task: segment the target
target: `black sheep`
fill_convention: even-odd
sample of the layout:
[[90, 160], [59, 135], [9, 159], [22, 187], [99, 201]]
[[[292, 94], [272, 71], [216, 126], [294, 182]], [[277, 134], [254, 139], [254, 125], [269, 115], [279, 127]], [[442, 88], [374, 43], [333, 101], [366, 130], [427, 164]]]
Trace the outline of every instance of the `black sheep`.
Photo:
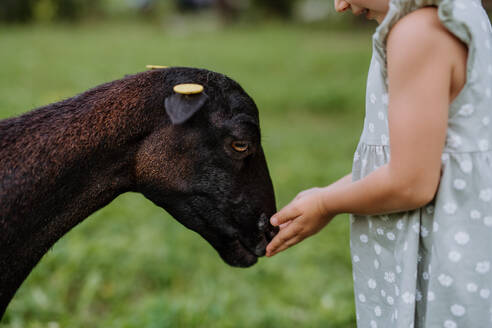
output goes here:
[[[273, 188], [260, 142], [258, 111], [253, 101], [237, 83], [223, 75], [205, 70], [188, 68], [169, 68], [149, 71], [104, 84], [72, 98], [40, 108], [18, 117], [0, 121], [0, 315], [4, 312], [15, 292], [41, 258], [57, 240], [92, 213], [108, 204], [119, 194], [130, 191], [139, 192], [159, 206], [165, 209], [181, 223], [204, 237], [228, 264], [243, 267], [252, 266], [265, 252], [265, 247], [276, 231], [268, 222], [268, 218], [276, 211]], [[183, 83], [196, 83], [204, 86], [204, 92], [194, 95], [182, 95], [174, 93], [173, 86]]]

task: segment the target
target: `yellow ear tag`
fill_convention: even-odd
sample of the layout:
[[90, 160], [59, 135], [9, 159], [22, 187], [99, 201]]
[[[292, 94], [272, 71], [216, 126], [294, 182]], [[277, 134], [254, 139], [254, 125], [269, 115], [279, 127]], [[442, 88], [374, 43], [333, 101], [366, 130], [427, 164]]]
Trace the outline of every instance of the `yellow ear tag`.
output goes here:
[[173, 91], [179, 94], [188, 95], [198, 94], [202, 93], [204, 89], [202, 85], [198, 84], [181, 84], [174, 86]]
[[169, 67], [169, 66], [153, 65], [146, 65], [146, 68], [149, 69], [164, 69]]

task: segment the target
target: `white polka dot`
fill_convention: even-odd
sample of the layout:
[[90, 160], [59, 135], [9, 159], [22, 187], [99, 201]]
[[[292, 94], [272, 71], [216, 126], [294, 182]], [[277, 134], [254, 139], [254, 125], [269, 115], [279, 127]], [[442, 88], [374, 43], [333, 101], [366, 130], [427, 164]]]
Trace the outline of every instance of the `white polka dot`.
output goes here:
[[460, 166], [461, 170], [465, 173], [469, 173], [472, 172], [473, 168], [473, 166], [472, 162], [468, 160], [463, 160], [465, 161], [460, 162]]
[[385, 115], [384, 112], [380, 111], [378, 113], [378, 118], [379, 120], [383, 120], [385, 119]]
[[378, 328], [377, 323], [373, 320], [371, 320], [370, 323], [371, 328]]
[[461, 258], [461, 254], [459, 252], [455, 251], [451, 251], [450, 253], [449, 251], [448, 257], [450, 261], [454, 262], [458, 262]]
[[462, 145], [462, 140], [460, 136], [456, 135], [449, 135], [447, 139], [447, 141], [450, 147], [457, 148]]
[[376, 306], [374, 309], [374, 312], [377, 317], [380, 317], [382, 313], [381, 307], [380, 306]]
[[451, 286], [452, 282], [453, 284], [453, 279], [449, 276], [444, 274], [440, 274], [442, 275], [439, 275], [438, 280], [442, 286], [447, 287]]
[[382, 228], [378, 228], [376, 231], [378, 235], [384, 235], [384, 229]]
[[468, 283], [466, 287], [468, 292], [474, 293], [475, 292], [478, 290], [478, 286], [474, 283]]
[[389, 140], [387, 136], [383, 134], [382, 136], [381, 134], [381, 141], [383, 145], [388, 145], [388, 142]]
[[406, 293], [403, 293], [401, 297], [402, 297], [403, 302], [407, 304], [411, 304], [414, 303], [415, 299], [415, 298], [414, 294], [408, 292], [404, 292]]
[[364, 234], [360, 235], [360, 241], [364, 243], [367, 243], [368, 241], [368, 236]]
[[445, 204], [443, 208], [446, 213], [449, 214], [453, 214], [455, 213], [457, 209], [457, 205], [454, 203], [449, 202]]
[[353, 257], [353, 262], [356, 263], [360, 261], [360, 260], [359, 256], [355, 255]]
[[450, 309], [452, 314], [455, 316], [461, 317], [462, 316], [466, 313], [466, 311], [464, 307], [461, 305], [455, 304], [453, 305], [452, 305]]
[[359, 294], [358, 297], [360, 301], [364, 303], [365, 301], [366, 303], [366, 298], [364, 294]]
[[454, 237], [455, 241], [460, 245], [464, 245], [468, 243], [470, 239], [469, 234], [461, 231], [461, 232], [456, 233]]
[[466, 104], [462, 106], [458, 113], [459, 115], [467, 117], [473, 114], [475, 110], [473, 105], [471, 104]]
[[491, 262], [487, 261], [476, 262], [476, 269], [475, 267], [476, 272], [480, 273], [481, 274], [485, 274], [489, 272], [490, 270], [490, 263]]
[[490, 290], [485, 288], [486, 289], [481, 289], [479, 293], [481, 298], [485, 299], [489, 298], [490, 294]]
[[444, 328], [457, 328], [457, 324], [454, 321], [450, 320], [446, 320], [443, 325]]
[[427, 213], [427, 214], [432, 215], [434, 212], [434, 206], [432, 205], [428, 205], [428, 207], [427, 205], [425, 209]]
[[417, 302], [421, 301], [422, 299], [422, 294], [419, 289], [418, 291], [417, 289], [415, 298]]
[[380, 255], [381, 254], [381, 250], [382, 250], [380, 245], [376, 243], [374, 246], [374, 249], [377, 255]]
[[429, 273], [427, 272], [423, 272], [422, 276], [424, 280], [428, 280], [429, 278]]
[[380, 292], [380, 293], [382, 297], [386, 297], [386, 292], [382, 289]]
[[375, 129], [375, 125], [373, 123], [369, 123], [368, 128], [371, 133], [374, 133]]
[[380, 264], [379, 263], [379, 262], [376, 258], [374, 261], [374, 265], [375, 269], [378, 269]]
[[396, 273], [400, 274], [402, 271], [401, 267], [399, 266], [401, 265], [396, 265], [395, 269], [396, 271]]
[[403, 222], [401, 219], [397, 221], [396, 227], [398, 230], [402, 230], [404, 226]]
[[492, 217], [490, 216], [484, 217], [484, 221], [483, 219], [485, 225], [489, 227], [492, 227]]
[[480, 195], [479, 196], [482, 201], [487, 202], [491, 201], [492, 199], [492, 190], [491, 188], [487, 188], [480, 191]]
[[[482, 119], [482, 123], [484, 126], [488, 126], [490, 123], [490, 118], [487, 116]], [[490, 92], [490, 89], [489, 90]]]
[[481, 151], [487, 151], [489, 148], [489, 144], [488, 140], [484, 139], [480, 139], [482, 140], [479, 140], [478, 146]]
[[427, 228], [423, 227], [421, 227], [421, 231], [420, 234], [423, 238], [427, 237], [429, 232]]
[[392, 283], [395, 282], [395, 277], [396, 279], [395, 273], [390, 271], [391, 272], [385, 272], [384, 274], [384, 278], [388, 283]]
[[420, 223], [416, 222], [418, 223], [413, 224], [412, 227], [413, 231], [416, 233], [420, 233]]
[[462, 179], [455, 179], [453, 184], [455, 189], [460, 190], [462, 190], [466, 188], [466, 181]]
[[391, 305], [395, 304], [394, 303], [394, 301], [393, 297], [389, 296], [386, 298], [388, 304]]
[[441, 156], [441, 160], [443, 163], [449, 160], [450, 159], [450, 155], [447, 153], [443, 153]]
[[392, 232], [388, 232], [386, 235], [387, 238], [392, 241], [396, 239], [394, 238], [396, 238], [394, 233]]
[[373, 279], [369, 279], [368, 282], [368, 287], [372, 289], [375, 289], [377, 285], [376, 281]]
[[431, 291], [429, 291], [427, 295], [427, 300], [430, 301], [434, 301], [435, 299], [435, 294]]
[[470, 214], [470, 218], [476, 220], [481, 218], [481, 213], [477, 210], [471, 210]]
[[375, 104], [377, 99], [376, 95], [373, 93], [370, 95], [370, 102], [373, 104]]

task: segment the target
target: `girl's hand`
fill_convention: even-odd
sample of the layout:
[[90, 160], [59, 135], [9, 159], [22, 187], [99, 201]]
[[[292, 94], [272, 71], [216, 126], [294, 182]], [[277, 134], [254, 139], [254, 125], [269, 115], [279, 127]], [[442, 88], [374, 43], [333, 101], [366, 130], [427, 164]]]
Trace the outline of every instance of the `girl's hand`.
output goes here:
[[296, 244], [321, 230], [335, 215], [328, 214], [323, 203], [323, 188], [313, 188], [302, 192], [297, 195], [294, 200], [277, 213], [271, 219], [271, 224], [280, 227], [280, 231], [270, 243], [267, 247], [267, 251], [266, 255], [270, 257]]

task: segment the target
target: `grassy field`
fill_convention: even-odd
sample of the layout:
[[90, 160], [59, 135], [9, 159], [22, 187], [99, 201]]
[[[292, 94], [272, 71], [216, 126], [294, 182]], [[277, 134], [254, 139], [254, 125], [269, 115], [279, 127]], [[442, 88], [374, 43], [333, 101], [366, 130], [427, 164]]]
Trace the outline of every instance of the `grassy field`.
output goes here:
[[[353, 33], [277, 25], [219, 30], [202, 22], [190, 24], [150, 26], [132, 24], [67, 26], [0, 27], [0, 118], [17, 115], [33, 108], [71, 96], [101, 83], [143, 70], [146, 64], [177, 65], [203, 67], [225, 73], [239, 81], [259, 105], [264, 147], [276, 192], [278, 207], [285, 205], [301, 190], [330, 183], [350, 171], [352, 155], [362, 128], [366, 71], [370, 60], [370, 31]], [[20, 288], [1, 323], [1, 327], [252, 327], [354, 327], [355, 320], [349, 247], [349, 226], [347, 215], [338, 217], [318, 235], [271, 259], [262, 259], [252, 269], [229, 268], [205, 241], [138, 194], [125, 194], [75, 228], [54, 246]]]

